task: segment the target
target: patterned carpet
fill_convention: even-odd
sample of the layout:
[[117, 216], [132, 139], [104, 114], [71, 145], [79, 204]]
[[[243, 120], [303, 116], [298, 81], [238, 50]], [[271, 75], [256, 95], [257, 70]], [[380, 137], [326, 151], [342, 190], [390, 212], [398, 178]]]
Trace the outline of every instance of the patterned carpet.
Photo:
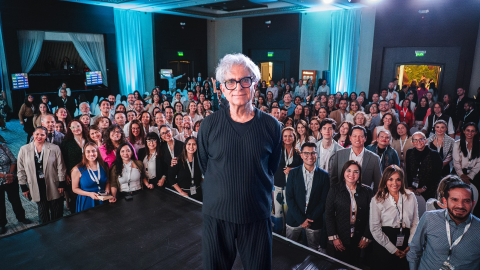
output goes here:
[[[7, 219], [8, 223], [6, 227], [8, 230], [5, 234], [1, 235], [0, 234], [0, 238], [16, 232], [24, 230], [30, 227], [35, 226], [39, 224], [38, 217], [38, 211], [36, 203], [30, 201], [21, 194], [21, 201], [26, 213], [26, 217], [32, 221], [32, 224], [26, 225], [18, 222], [16, 218], [6, 194], [5, 195], [5, 202], [7, 215]], [[16, 157], [20, 149], [26, 142], [26, 134], [23, 130], [23, 126], [19, 122], [18, 120], [14, 119], [7, 123], [7, 130], [0, 131], [0, 135], [7, 141], [7, 145]], [[64, 207], [64, 216], [71, 213]]]

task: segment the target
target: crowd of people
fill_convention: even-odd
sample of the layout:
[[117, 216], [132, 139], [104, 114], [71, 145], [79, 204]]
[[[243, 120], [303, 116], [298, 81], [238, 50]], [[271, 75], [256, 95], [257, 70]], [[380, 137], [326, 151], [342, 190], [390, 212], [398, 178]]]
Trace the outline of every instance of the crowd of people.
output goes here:
[[[438, 259], [458, 269], [477, 269], [480, 265], [480, 251], [477, 246], [472, 247], [471, 237], [478, 240], [479, 219], [470, 215], [480, 216], [480, 207], [475, 207], [480, 186], [480, 155], [478, 125], [479, 116], [474, 100], [467, 97], [464, 88], [457, 89], [455, 100], [449, 93], [438, 102], [436, 89], [426, 89], [426, 82], [400, 87], [396, 78], [384, 89], [368, 98], [365, 92], [331, 94], [325, 79], [316, 90], [313, 82], [293, 79], [255, 83], [252, 105], [276, 119], [281, 128], [282, 148], [279, 167], [274, 173], [274, 183], [271, 219], [274, 232], [357, 266], [369, 266], [373, 269], [409, 269], [438, 269]], [[19, 118], [28, 136], [16, 159], [4, 143], [0, 148], [0, 187], [4, 187], [19, 222], [27, 222], [18, 194], [19, 186], [25, 196], [38, 204], [38, 215], [42, 223], [62, 217], [64, 202], [73, 214], [106, 202], [112, 203], [149, 189], [170, 187], [181, 195], [202, 201], [203, 177], [197, 152], [197, 138], [203, 119], [228, 107], [228, 101], [219, 89], [222, 83], [228, 89], [227, 81], [205, 80], [201, 85], [199, 77], [186, 85], [188, 92], [185, 97], [181, 91], [153, 89], [151, 95], [142, 97], [138, 91], [127, 96], [127, 104], [116, 104], [115, 96], [111, 95], [99, 102], [100, 114], [91, 115], [89, 102], [79, 103], [80, 114], [73, 118], [75, 109], [65, 88], [61, 89], [54, 113], [47, 99], [37, 103], [30, 94], [20, 109]], [[445, 244], [443, 239], [426, 241], [441, 231], [442, 218], [456, 230]], [[252, 78], [246, 77], [235, 83], [252, 86]], [[3, 210], [0, 220], [4, 232], [6, 221]], [[442, 212], [428, 212], [449, 208]], [[447, 253], [448, 260], [441, 259]]]

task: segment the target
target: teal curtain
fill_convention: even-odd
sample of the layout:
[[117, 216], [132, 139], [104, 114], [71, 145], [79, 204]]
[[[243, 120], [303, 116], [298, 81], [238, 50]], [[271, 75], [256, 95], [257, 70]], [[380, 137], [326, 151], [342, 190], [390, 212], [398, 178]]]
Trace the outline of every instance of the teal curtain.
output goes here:
[[140, 12], [120, 9], [114, 9], [114, 18], [116, 38], [117, 55], [120, 92], [121, 95], [126, 95], [138, 90], [142, 95], [145, 91], [144, 64], [143, 57]]
[[356, 79], [357, 73], [358, 54], [360, 30], [361, 9], [350, 9], [332, 12], [331, 36], [330, 63], [331, 79], [330, 86], [332, 95], [337, 92], [343, 92], [347, 91], [348, 93], [355, 92]]
[[22, 72], [27, 73], [32, 69], [38, 58], [40, 54], [44, 39], [45, 39], [45, 31], [18, 31], [19, 46], [19, 50], [21, 59]]
[[7, 97], [7, 101], [10, 107], [12, 107], [12, 101], [11, 96], [10, 85], [7, 67], [6, 57], [3, 38], [3, 25], [1, 21], [1, 16], [0, 18], [0, 61], [1, 73], [0, 77], [1, 85]]

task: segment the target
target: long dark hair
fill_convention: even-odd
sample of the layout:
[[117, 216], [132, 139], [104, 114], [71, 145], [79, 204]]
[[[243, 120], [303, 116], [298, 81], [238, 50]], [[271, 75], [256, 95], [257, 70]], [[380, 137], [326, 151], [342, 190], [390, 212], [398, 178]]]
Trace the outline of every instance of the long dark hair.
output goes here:
[[345, 183], [345, 176], [344, 176], [346, 171], [351, 165], [355, 165], [358, 167], [359, 173], [359, 179], [357, 180], [357, 184], [361, 184], [362, 182], [362, 171], [361, 166], [358, 162], [353, 160], [348, 160], [344, 165], [342, 169], [341, 176], [342, 182]]
[[31, 94], [27, 95], [26, 96], [24, 100], [24, 102], [27, 107], [31, 107], [31, 106], [35, 104], [31, 102], [28, 100], [28, 98], [30, 96], [34, 97], [32, 96], [34, 95], [30, 95]]
[[79, 123], [82, 129], [82, 138], [86, 141], [88, 141], [89, 136], [88, 135], [88, 130], [86, 126], [77, 119], [74, 119], [68, 123], [66, 133], [65, 140], [70, 140], [74, 139], [74, 135], [72, 131], [71, 132], [71, 127], [72, 123], [76, 122]]
[[35, 114], [36, 116], [40, 116], [41, 114], [40, 109], [40, 105], [42, 105], [42, 104], [46, 106], [47, 110], [46, 111], [47, 114], [52, 114], [47, 104], [42, 102], [43, 103], [39, 103], [36, 107]]
[[128, 146], [130, 149], [132, 153], [131, 156], [131, 160], [137, 160], [135, 154], [135, 152], [131, 144], [127, 142], [124, 142], [117, 148], [115, 161], [112, 163], [116, 166], [115, 170], [116, 174], [120, 177], [122, 176], [123, 166], [123, 161], [120, 154], [120, 150], [125, 146]]
[[381, 120], [380, 121], [379, 126], [383, 126], [384, 125], [383, 120], [389, 114], [392, 119], [392, 121], [389, 127], [389, 130], [393, 139], [398, 139], [397, 128], [398, 123], [397, 122], [396, 117], [391, 111], [387, 112], [383, 115]]
[[478, 129], [477, 125], [473, 122], [469, 122], [462, 126], [462, 131], [460, 137], [460, 145], [461, 151], [464, 157], [468, 157], [468, 152], [466, 144], [466, 138], [464, 133], [467, 127], [472, 126], [474, 127], [477, 133], [476, 134], [473, 138], [473, 144], [471, 156], [469, 160], [469, 161], [479, 157], [479, 136]]
[[131, 144], [134, 144], [136, 141], [136, 139], [132, 132], [133, 124], [137, 124], [139, 126], [140, 132], [139, 136], [141, 141], [145, 144], [145, 132], [143, 126], [143, 125], [140, 120], [136, 119], [132, 121], [131, 120], [129, 127], [129, 135], [128, 139]]
[[[146, 136], [146, 141], [148, 140], [152, 140], [152, 139], [156, 141], [157, 143], [156, 150], [157, 154], [157, 158], [162, 155], [161, 146], [161, 141], [157, 133], [153, 132], [149, 132]], [[147, 145], [146, 150], [147, 156], [149, 150]]]
[[333, 138], [337, 143], [341, 136], [340, 132], [340, 128], [345, 124], [346, 124], [349, 126], [349, 130], [347, 133], [345, 142], [343, 147], [346, 148], [351, 145], [350, 136], [352, 131], [353, 125], [350, 121], [344, 121], [339, 125], [337, 127], [336, 133], [333, 137]]
[[[197, 141], [195, 137], [191, 136], [187, 138], [186, 138], [183, 146], [182, 153], [180, 155], [180, 159], [182, 162], [184, 166], [185, 164], [186, 161], [187, 163], [188, 155], [186, 147], [187, 149], [187, 144], [190, 140], [194, 140], [196, 144], [197, 142]], [[194, 154], [194, 157], [196, 152], [197, 154], [197, 151], [196, 150]], [[198, 150], [198, 144], [197, 146], [197, 150]]]
[[384, 169], [384, 171], [382, 177], [379, 184], [378, 190], [375, 196], [375, 199], [379, 202], [380, 202], [384, 201], [389, 193], [387, 186], [387, 182], [394, 173], [398, 173], [402, 181], [401, 182], [401, 186], [399, 190], [400, 194], [406, 194], [405, 185], [404, 171], [398, 166], [396, 165], [391, 165]]
[[115, 148], [110, 138], [110, 133], [116, 130], [116, 129], [120, 130], [121, 136], [120, 140], [120, 144], [125, 143], [127, 143], [127, 141], [125, 137], [125, 135], [122, 128], [117, 124], [111, 124], [103, 133], [103, 142], [105, 143], [106, 151], [107, 154], [111, 153]]
[[[86, 167], [88, 163], [88, 162], [85, 155], [86, 155], [85, 150], [87, 146], [92, 146], [96, 149], [97, 153], [97, 159], [96, 159], [100, 166], [102, 167], [106, 174], [108, 180], [108, 174], [109, 170], [107, 165], [105, 163], [100, 153], [98, 146], [93, 142], [87, 142], [84, 146], [83, 148], [82, 161], [75, 166], [79, 169], [83, 167], [85, 168], [81, 171], [80, 170], [81, 173], [87, 169]], [[98, 171], [101, 168], [97, 168]], [[74, 168], [72, 170], [76, 168], [74, 166]]]

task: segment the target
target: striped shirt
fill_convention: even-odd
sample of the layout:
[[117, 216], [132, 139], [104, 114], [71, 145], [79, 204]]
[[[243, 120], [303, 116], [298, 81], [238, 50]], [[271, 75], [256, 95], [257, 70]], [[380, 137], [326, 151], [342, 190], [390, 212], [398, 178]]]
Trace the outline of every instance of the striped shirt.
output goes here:
[[[419, 223], [414, 236], [410, 244], [410, 250], [407, 254], [407, 259], [409, 262], [410, 270], [421, 270], [440, 269], [444, 262], [447, 260], [449, 252], [449, 244], [446, 232], [445, 216], [447, 209], [429, 211], [424, 213]], [[451, 240], [453, 244], [456, 239], [462, 235], [467, 224], [471, 222], [471, 226], [458, 244], [453, 248], [450, 260], [450, 264], [455, 267], [455, 270], [465, 270], [480, 269], [480, 219], [472, 215], [464, 222], [458, 225], [446, 214], [450, 226]]]

